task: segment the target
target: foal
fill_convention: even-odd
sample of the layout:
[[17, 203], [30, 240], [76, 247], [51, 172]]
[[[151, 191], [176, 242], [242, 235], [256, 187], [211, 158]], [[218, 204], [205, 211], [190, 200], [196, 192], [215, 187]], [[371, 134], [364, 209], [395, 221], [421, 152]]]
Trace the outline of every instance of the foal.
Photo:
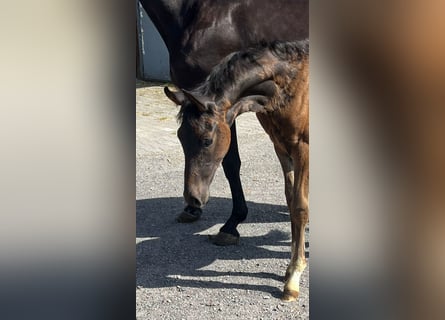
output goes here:
[[[209, 188], [217, 168], [228, 151], [231, 137], [230, 128], [239, 114], [249, 111], [256, 112], [257, 117], [272, 141], [283, 170], [285, 182], [285, 193], [291, 220], [292, 239], [291, 246], [292, 251], [291, 260], [286, 272], [284, 291], [282, 299], [288, 301], [295, 300], [299, 292], [299, 283], [301, 275], [306, 266], [304, 247], [304, 232], [308, 219], [309, 119], [308, 100], [309, 50], [308, 40], [293, 42], [276, 42], [234, 53], [228, 56], [212, 70], [206, 81], [192, 91], [182, 90], [174, 93], [165, 87], [166, 96], [181, 107], [178, 117], [182, 120], [178, 133], [185, 155], [184, 196], [187, 203], [190, 207], [201, 208], [209, 199]], [[236, 244], [240, 236], [236, 228], [245, 217], [240, 221], [228, 220], [217, 235], [212, 238], [214, 243], [220, 245]]]

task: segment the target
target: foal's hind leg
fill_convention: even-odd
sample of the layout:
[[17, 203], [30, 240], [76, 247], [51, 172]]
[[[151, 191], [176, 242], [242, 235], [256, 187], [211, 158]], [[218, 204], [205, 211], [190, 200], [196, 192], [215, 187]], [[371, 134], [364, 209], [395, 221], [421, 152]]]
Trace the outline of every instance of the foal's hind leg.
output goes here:
[[291, 202], [290, 211], [292, 238], [291, 247], [292, 251], [291, 260], [286, 272], [286, 280], [282, 299], [286, 301], [296, 300], [299, 293], [299, 286], [301, 275], [306, 267], [305, 248], [305, 239], [304, 235], [305, 227], [308, 221], [308, 194], [309, 152], [309, 145], [301, 140], [292, 156], [294, 164], [294, 172], [295, 176], [293, 197]]

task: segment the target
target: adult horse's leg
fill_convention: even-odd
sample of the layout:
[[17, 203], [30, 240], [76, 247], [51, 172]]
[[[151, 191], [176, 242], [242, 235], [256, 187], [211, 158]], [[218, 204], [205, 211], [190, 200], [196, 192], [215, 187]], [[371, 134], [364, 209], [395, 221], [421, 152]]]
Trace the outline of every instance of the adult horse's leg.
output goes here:
[[210, 237], [212, 242], [217, 245], [232, 245], [238, 243], [240, 235], [237, 229], [238, 224], [245, 220], [247, 216], [248, 210], [245, 199], [240, 179], [240, 172], [241, 162], [238, 149], [236, 129], [236, 123], [234, 122], [231, 128], [231, 142], [228, 153], [226, 155], [222, 163], [225, 175], [229, 182], [232, 195], [233, 207], [231, 215], [218, 234]]
[[282, 299], [286, 301], [293, 301], [298, 297], [299, 291], [299, 286], [301, 275], [306, 267], [305, 248], [305, 236], [304, 238], [305, 227], [308, 221], [308, 192], [309, 154], [309, 145], [301, 140], [297, 149], [292, 156], [294, 164], [294, 172], [295, 176], [294, 187], [294, 196], [291, 202], [290, 212], [292, 237], [291, 248], [292, 249], [291, 260], [286, 272], [286, 280]]

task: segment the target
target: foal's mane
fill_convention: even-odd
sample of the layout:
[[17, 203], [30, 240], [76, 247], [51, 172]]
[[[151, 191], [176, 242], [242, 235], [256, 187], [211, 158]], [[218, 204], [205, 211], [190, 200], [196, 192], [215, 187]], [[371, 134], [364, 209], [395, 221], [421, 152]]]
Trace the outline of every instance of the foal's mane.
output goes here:
[[[206, 80], [191, 91], [194, 95], [209, 97], [216, 101], [222, 97], [228, 90], [237, 86], [253, 68], [263, 68], [259, 60], [267, 54], [270, 53], [280, 61], [289, 62], [300, 60], [309, 54], [309, 41], [307, 40], [287, 42], [276, 41], [272, 42], [262, 42], [257, 46], [240, 51], [234, 52], [225, 57], [220, 63], [213, 68]], [[178, 114], [178, 120], [181, 121], [184, 117], [193, 118], [200, 115], [194, 108], [186, 108], [182, 106]]]

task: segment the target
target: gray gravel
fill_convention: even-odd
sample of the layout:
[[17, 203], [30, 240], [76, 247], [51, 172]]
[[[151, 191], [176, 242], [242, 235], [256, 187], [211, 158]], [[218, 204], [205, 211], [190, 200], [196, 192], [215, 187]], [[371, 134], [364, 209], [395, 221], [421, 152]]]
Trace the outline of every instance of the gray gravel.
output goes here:
[[137, 169], [136, 173], [137, 193], [137, 276], [136, 305], [137, 319], [309, 319], [309, 300], [308, 293], [309, 267], [303, 274], [299, 301], [290, 303], [282, 303], [279, 299], [283, 285], [283, 277], [290, 258], [290, 222], [285, 200], [282, 173], [271, 142], [260, 126], [254, 114], [244, 114], [237, 120], [242, 169], [241, 176], [249, 209], [248, 219], [238, 227], [241, 237], [239, 246], [217, 247], [208, 242], [207, 235], [216, 233], [229, 216], [232, 208], [230, 190], [221, 167], [217, 173], [211, 188], [211, 199], [205, 208], [201, 219], [191, 224], [180, 224], [174, 221], [184, 206], [182, 195], [183, 179], [183, 158], [182, 149], [176, 136], [177, 123], [175, 118], [177, 109], [163, 96], [162, 84], [137, 82]]

